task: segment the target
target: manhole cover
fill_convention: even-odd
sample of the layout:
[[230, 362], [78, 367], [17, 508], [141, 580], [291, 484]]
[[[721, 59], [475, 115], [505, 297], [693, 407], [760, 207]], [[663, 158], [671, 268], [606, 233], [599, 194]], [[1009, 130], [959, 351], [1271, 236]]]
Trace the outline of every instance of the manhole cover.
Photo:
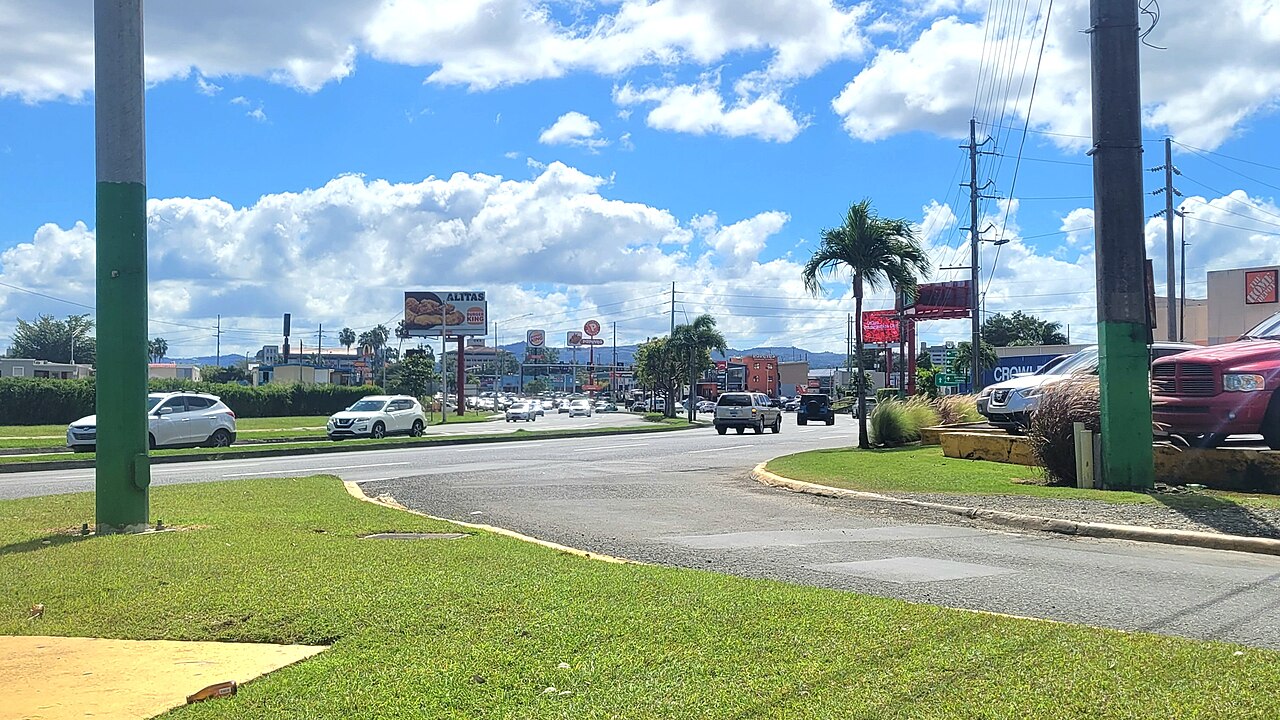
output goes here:
[[464, 533], [378, 533], [364, 536], [364, 539], [412, 540], [450, 540], [462, 538], [468, 536]]

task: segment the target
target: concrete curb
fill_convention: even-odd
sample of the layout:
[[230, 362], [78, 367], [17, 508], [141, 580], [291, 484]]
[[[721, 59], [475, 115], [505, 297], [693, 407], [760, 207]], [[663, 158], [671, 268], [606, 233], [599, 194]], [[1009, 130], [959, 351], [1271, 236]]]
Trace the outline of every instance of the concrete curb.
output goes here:
[[405, 512], [436, 521], [444, 522], [470, 529], [496, 534], [587, 559], [596, 560], [617, 564], [646, 565], [646, 563], [578, 549], [529, 536], [502, 527], [471, 523], [434, 516], [405, 507], [389, 495], [368, 497], [356, 481], [342, 481], [348, 493], [357, 499], [384, 507]]
[[[383, 442], [354, 445], [335, 442], [329, 446], [305, 448], [282, 448], [277, 450], [245, 451], [232, 450], [227, 452], [189, 455], [151, 456], [151, 465], [220, 460], [266, 458], [401, 449], [415, 449], [496, 443], [612, 436], [637, 435], [683, 431], [706, 427], [702, 423], [685, 427], [649, 427], [643, 426], [606, 431], [571, 431], [563, 434], [558, 431], [534, 431], [526, 435], [484, 435], [443, 440], [428, 440], [417, 442]], [[90, 468], [95, 466], [95, 460], [58, 460], [21, 463], [0, 463], [0, 474]]]
[[751, 477], [762, 484], [791, 491], [825, 497], [888, 503], [939, 511], [1019, 529], [1088, 537], [1148, 542], [1273, 555], [1280, 555], [1280, 540], [1201, 532], [1154, 528], [1149, 527], [1073, 521], [907, 499], [874, 493], [837, 488], [787, 478], [768, 471], [764, 462], [752, 469]]

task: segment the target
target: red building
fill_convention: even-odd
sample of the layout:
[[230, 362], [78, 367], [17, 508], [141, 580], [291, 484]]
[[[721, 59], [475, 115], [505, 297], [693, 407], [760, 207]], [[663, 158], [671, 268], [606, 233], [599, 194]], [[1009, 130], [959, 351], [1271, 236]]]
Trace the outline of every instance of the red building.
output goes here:
[[778, 397], [781, 385], [781, 381], [779, 373], [778, 358], [774, 356], [746, 356], [737, 358], [731, 358], [731, 362], [744, 365], [746, 369], [745, 376], [745, 386], [747, 391], [763, 393], [772, 397]]

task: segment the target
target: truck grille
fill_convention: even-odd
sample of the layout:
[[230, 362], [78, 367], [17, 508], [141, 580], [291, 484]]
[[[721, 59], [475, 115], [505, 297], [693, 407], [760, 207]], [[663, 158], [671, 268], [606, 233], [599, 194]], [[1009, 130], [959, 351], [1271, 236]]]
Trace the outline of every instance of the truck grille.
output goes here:
[[1213, 366], [1205, 364], [1191, 363], [1170, 363], [1153, 367], [1152, 382], [1156, 394], [1175, 396], [1211, 396], [1216, 393], [1217, 383]]

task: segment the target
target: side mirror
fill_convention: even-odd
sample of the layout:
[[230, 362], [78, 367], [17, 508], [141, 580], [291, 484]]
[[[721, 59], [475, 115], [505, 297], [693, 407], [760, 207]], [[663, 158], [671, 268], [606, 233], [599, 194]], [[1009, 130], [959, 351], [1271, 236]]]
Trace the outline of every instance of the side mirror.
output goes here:
[[158, 416], [168, 415], [173, 413], [174, 411], [172, 407], [162, 407], [157, 410], [155, 414]]

